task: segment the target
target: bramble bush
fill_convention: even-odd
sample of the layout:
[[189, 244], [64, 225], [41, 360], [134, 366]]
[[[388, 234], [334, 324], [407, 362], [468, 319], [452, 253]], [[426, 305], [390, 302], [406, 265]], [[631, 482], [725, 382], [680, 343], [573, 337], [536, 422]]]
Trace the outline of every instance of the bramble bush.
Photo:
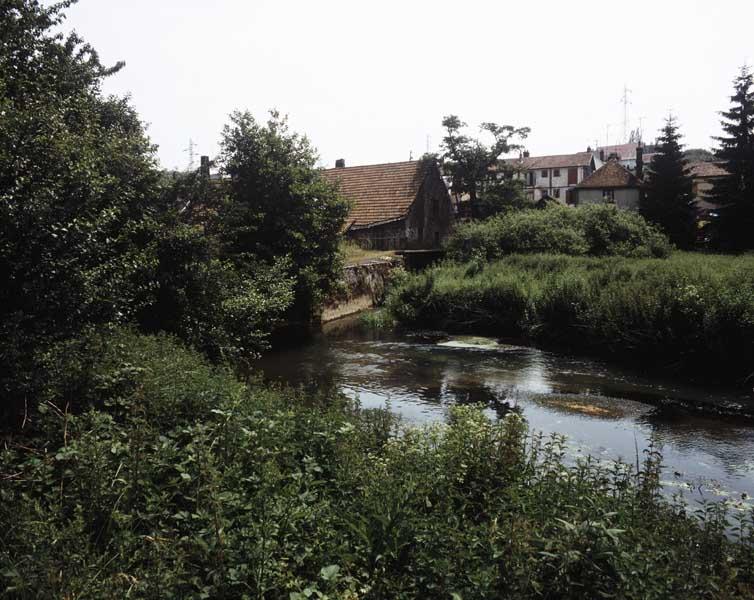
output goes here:
[[494, 423], [475, 407], [454, 407], [447, 425], [401, 429], [387, 411], [363, 410], [333, 392], [313, 397], [293, 389], [274, 389], [243, 383], [167, 335], [147, 336], [116, 329], [49, 359], [60, 364], [31, 429], [7, 437], [0, 451], [0, 588], [9, 597], [125, 598], [467, 598], [749, 598], [754, 590], [754, 538], [750, 516], [728, 514], [722, 505], [666, 500], [659, 492], [660, 454], [650, 451], [641, 466], [566, 459], [564, 439], [533, 435], [516, 413]]
[[460, 225], [447, 242], [448, 259], [466, 261], [473, 259], [494, 260], [511, 254], [524, 253], [547, 253], [586, 256], [666, 257], [670, 254], [671, 246], [666, 237], [636, 213], [620, 210], [613, 206], [595, 206], [574, 208], [552, 206], [542, 210], [533, 209], [507, 212], [483, 221], [474, 221]]

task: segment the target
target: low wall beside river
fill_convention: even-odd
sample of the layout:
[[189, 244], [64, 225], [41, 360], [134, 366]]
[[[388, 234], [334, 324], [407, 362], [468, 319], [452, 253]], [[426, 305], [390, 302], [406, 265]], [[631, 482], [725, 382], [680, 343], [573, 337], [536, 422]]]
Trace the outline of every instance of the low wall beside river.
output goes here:
[[363, 311], [377, 306], [383, 299], [387, 282], [395, 269], [403, 266], [403, 261], [399, 258], [392, 257], [367, 261], [360, 264], [346, 266], [344, 269], [341, 289], [330, 298], [325, 304], [321, 319], [322, 324]]

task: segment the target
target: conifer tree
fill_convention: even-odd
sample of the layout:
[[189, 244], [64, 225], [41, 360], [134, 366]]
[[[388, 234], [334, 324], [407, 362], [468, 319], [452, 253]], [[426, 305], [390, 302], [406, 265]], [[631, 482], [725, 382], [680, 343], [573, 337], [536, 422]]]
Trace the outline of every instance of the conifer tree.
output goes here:
[[681, 136], [675, 118], [671, 115], [667, 120], [658, 139], [658, 149], [649, 166], [647, 193], [643, 196], [640, 208], [642, 215], [665, 231], [673, 243], [680, 248], [689, 248], [693, 245], [695, 235], [692, 199], [692, 182], [687, 172], [687, 164], [680, 142]]
[[729, 174], [715, 184], [711, 199], [721, 206], [718, 231], [722, 248], [737, 251], [754, 248], [754, 92], [752, 88], [754, 82], [750, 69], [744, 65], [734, 83], [734, 94], [731, 98], [732, 105], [730, 109], [721, 113], [724, 136], [715, 138], [720, 144], [715, 156], [722, 164]]

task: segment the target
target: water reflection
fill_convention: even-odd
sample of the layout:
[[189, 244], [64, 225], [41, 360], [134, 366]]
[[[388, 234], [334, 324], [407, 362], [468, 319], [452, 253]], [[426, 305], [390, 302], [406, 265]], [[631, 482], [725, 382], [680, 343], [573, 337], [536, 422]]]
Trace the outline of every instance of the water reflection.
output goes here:
[[733, 419], [700, 415], [663, 404], [668, 397], [697, 403], [753, 402], [751, 398], [647, 377], [603, 363], [479, 338], [455, 338], [434, 344], [393, 336], [383, 336], [348, 330], [333, 336], [320, 338], [304, 346], [266, 356], [258, 365], [267, 378], [314, 387], [334, 385], [370, 408], [388, 404], [408, 422], [419, 423], [446, 418], [448, 405], [474, 402], [488, 407], [490, 416], [504, 416], [512, 406], [519, 408], [534, 430], [568, 435], [572, 452], [632, 462], [654, 441], [662, 446], [669, 480], [678, 472], [685, 481], [707, 481], [707, 487], [722, 486], [732, 494], [744, 493], [754, 497], [754, 426]]

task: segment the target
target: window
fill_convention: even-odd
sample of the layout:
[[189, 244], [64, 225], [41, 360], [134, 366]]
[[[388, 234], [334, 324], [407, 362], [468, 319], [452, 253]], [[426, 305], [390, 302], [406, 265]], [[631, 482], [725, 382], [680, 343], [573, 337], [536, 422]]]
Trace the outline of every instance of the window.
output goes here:
[[555, 188], [553, 191], [553, 195], [555, 199], [560, 198], [560, 190], [559, 188]]
[[548, 171], [546, 170], [542, 170], [541, 173], [541, 177], [543, 178], [547, 178], [548, 174]]
[[439, 198], [435, 196], [432, 200], [432, 212], [433, 216], [437, 217], [439, 214]]
[[603, 190], [603, 200], [608, 203], [614, 203], [615, 201], [615, 190], [609, 189], [611, 190]]
[[560, 177], [560, 170], [558, 169], [554, 169], [553, 172], [553, 177]]
[[435, 248], [439, 248], [440, 246], [440, 233], [436, 231], [435, 233], [434, 231], [434, 244]]

